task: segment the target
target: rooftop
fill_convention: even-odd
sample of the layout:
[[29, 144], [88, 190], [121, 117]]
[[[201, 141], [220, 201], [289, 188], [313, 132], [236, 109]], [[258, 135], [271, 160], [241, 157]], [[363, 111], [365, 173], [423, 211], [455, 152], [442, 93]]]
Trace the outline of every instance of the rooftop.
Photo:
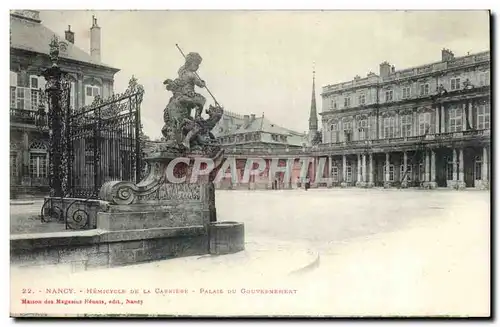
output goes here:
[[[351, 80], [347, 81], [323, 86], [323, 92], [339, 91], [340, 90], [355, 87], [391, 81], [398, 79], [407, 78], [429, 73], [472, 64], [473, 63], [485, 62], [490, 60], [490, 51], [483, 51], [472, 54], [468, 54], [464, 56], [456, 57], [450, 52], [452, 57], [447, 60], [443, 60], [412, 67], [399, 70], [390, 71], [387, 76], [381, 76], [371, 72], [364, 79], [357, 76]], [[387, 65], [391, 68], [389, 63], [384, 62], [380, 65]], [[445, 52], [450, 50], [443, 49]]]
[[14, 49], [19, 49], [49, 55], [49, 45], [53, 36], [57, 35], [61, 43], [64, 42], [66, 50], [60, 52], [60, 57], [93, 65], [99, 66], [118, 71], [120, 70], [98, 61], [86, 52], [69, 42], [65, 41], [65, 38], [51, 30], [42, 24], [36, 11], [24, 11], [20, 14], [17, 10], [10, 13], [10, 47]]

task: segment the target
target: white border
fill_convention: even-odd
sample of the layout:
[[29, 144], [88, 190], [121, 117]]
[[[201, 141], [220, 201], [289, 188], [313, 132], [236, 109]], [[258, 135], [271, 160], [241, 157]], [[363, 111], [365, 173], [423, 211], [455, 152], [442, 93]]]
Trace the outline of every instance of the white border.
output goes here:
[[[201, 0], [195, 1], [163, 1], [153, 0], [129, 1], [116, 1], [88, 0], [84, 2], [54, 1], [30, 1], [18, 0], [16, 1], [3, 1], [1, 5], [6, 19], [2, 27], [0, 44], [5, 47], [2, 61], [4, 77], [2, 81], [2, 100], [5, 106], [9, 101], [7, 73], [9, 63], [7, 46], [9, 38], [9, 29], [7, 15], [8, 9], [21, 8], [52, 9], [132, 9], [208, 9], [212, 10], [221, 9], [262, 9], [267, 10], [278, 9], [311, 10], [316, 9], [335, 10], [377, 10], [406, 9], [429, 10], [456, 9], [460, 10], [481, 9], [493, 9], [493, 14], [497, 13], [500, 1], [486, 0], [478, 0], [465, 2], [457, 1], [433, 1], [429, 0], [409, 1], [362, 1], [348, 0], [326, 1], [310, 0], [306, 2], [292, 1], [251, 0], [239, 1], [223, 1], [217, 0], [205, 1]], [[3, 246], [2, 253], [3, 271], [1, 281], [3, 285], [4, 294], [0, 299], [3, 308], [2, 321], [9, 315], [9, 296], [6, 294], [10, 288], [9, 281], [9, 257], [8, 246]], [[1, 169], [6, 179], [9, 170], [7, 156], [9, 144], [9, 116], [7, 108], [4, 108], [5, 117], [1, 122], [6, 126], [0, 129], [2, 135], [0, 153], [5, 154], [5, 159], [0, 161]], [[4, 227], [2, 231], [6, 234], [3, 238], [8, 245], [10, 226], [9, 222], [8, 181], [2, 182], [2, 195], [0, 204], [4, 214]], [[84, 324], [101, 325], [104, 321], [84, 322]], [[497, 84], [495, 83], [494, 95], [498, 94]], [[495, 117], [500, 117], [495, 107]], [[39, 322], [34, 321], [25, 324], [34, 324]], [[492, 59], [496, 62], [496, 51], [494, 51], [495, 57]], [[498, 121], [495, 119], [494, 127]], [[13, 324], [13, 319], [8, 320]], [[492, 47], [497, 43], [493, 42]], [[493, 72], [497, 74], [497, 69]], [[311, 322], [301, 322], [307, 324]]]

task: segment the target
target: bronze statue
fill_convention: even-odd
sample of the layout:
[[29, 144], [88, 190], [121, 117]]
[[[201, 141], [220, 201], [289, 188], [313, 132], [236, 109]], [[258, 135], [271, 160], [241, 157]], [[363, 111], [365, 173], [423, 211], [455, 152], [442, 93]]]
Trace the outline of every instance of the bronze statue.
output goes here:
[[[185, 58], [185, 63], [178, 71], [178, 77], [174, 80], [168, 79], [163, 82], [167, 90], [171, 91], [173, 95], [164, 111], [164, 120], [165, 124], [162, 130], [162, 133], [166, 139], [168, 145], [183, 147], [189, 150], [194, 146], [202, 146], [206, 144], [215, 142], [213, 136], [210, 131], [221, 118], [223, 111], [216, 101], [216, 106], [211, 106], [206, 112], [210, 117], [205, 121], [201, 116], [206, 100], [204, 96], [195, 92], [195, 86], [202, 88], [206, 87], [205, 83], [196, 73], [202, 61], [202, 57], [197, 53], [189, 53]], [[194, 119], [191, 115], [192, 109], [196, 109]]]

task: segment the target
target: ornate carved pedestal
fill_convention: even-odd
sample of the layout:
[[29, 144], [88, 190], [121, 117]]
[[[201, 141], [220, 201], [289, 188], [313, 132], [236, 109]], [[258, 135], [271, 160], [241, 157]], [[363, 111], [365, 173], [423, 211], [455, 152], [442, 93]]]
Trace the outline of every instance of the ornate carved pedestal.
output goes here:
[[[217, 145], [204, 148], [204, 153], [184, 153], [179, 150], [164, 148], [153, 153], [146, 159], [149, 169], [147, 177], [137, 184], [121, 181], [113, 181], [105, 183], [101, 189], [100, 198], [109, 203], [109, 210], [98, 213], [97, 228], [116, 232], [117, 237], [123, 238], [140, 233], [144, 235], [142, 243], [135, 248], [125, 249], [121, 246], [115, 248], [110, 243], [110, 253], [115, 251], [118, 258], [116, 265], [122, 264], [123, 251], [129, 251], [128, 263], [163, 259], [180, 256], [205, 254], [217, 251], [210, 249], [211, 227], [217, 220], [215, 202], [215, 189], [213, 181], [223, 160], [223, 152]], [[213, 159], [215, 167], [210, 175], [201, 176], [197, 181], [191, 183], [191, 177], [194, 161], [198, 157]], [[170, 166], [176, 178], [186, 177], [185, 182], [175, 183], [168, 177], [167, 170], [172, 161], [183, 157], [190, 164], [180, 163]], [[225, 249], [225, 253], [241, 250], [241, 245]], [[111, 262], [114, 256], [110, 255]]]

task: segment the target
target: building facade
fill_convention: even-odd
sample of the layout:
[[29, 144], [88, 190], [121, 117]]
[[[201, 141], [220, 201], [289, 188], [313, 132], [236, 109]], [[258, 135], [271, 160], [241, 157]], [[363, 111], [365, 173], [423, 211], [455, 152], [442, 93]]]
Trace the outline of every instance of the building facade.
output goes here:
[[[49, 136], [46, 122], [40, 122], [41, 118], [37, 111], [42, 103], [41, 96], [46, 82], [41, 75], [43, 69], [50, 67], [51, 63], [49, 56], [49, 45], [53, 36], [59, 34], [52, 31], [42, 24], [38, 11], [31, 10], [11, 11], [10, 18], [10, 174], [11, 197], [30, 195], [46, 195], [48, 191], [48, 142]], [[64, 38], [59, 38], [59, 65], [63, 71], [67, 72], [71, 83], [70, 104], [71, 108], [77, 108], [91, 104], [96, 96], [105, 98], [113, 94], [114, 76], [120, 70], [101, 63], [101, 52], [100, 29], [94, 17], [90, 29], [90, 54], [74, 45], [75, 34], [69, 25]]]
[[[357, 76], [351, 81], [322, 87], [321, 131], [316, 121], [316, 102], [314, 88], [314, 78], [309, 121], [309, 131], [301, 147], [247, 148], [224, 142], [227, 157], [243, 161], [247, 158], [264, 158], [267, 164], [271, 158], [278, 158], [280, 167], [291, 161], [291, 180], [283, 184], [283, 188], [292, 188], [297, 185], [299, 173], [305, 159], [309, 164], [305, 170], [312, 187], [419, 187], [430, 188], [443, 187], [460, 189], [467, 188], [489, 189], [491, 177], [491, 145], [490, 55], [489, 51], [457, 57], [449, 50], [443, 49], [440, 61], [416, 67], [398, 70], [387, 62], [381, 63], [379, 74], [369, 72], [365, 78]], [[275, 177], [264, 174], [260, 176], [262, 182], [268, 181], [268, 189]], [[241, 188], [258, 188], [251, 181]], [[321, 135], [319, 142], [313, 135]], [[318, 165], [322, 161], [325, 166]]]
[[331, 176], [333, 185], [346, 186], [421, 186], [430, 188], [441, 187], [463, 188], [467, 187], [488, 188], [491, 174], [490, 138], [491, 122], [490, 77], [490, 52], [484, 52], [457, 57], [449, 50], [443, 48], [441, 61], [407, 69], [397, 70], [387, 62], [380, 64], [379, 74], [369, 73], [364, 79], [357, 76], [351, 81], [323, 87], [321, 120], [323, 127], [323, 142], [317, 151], [320, 156], [327, 155], [329, 165], [327, 173]]

